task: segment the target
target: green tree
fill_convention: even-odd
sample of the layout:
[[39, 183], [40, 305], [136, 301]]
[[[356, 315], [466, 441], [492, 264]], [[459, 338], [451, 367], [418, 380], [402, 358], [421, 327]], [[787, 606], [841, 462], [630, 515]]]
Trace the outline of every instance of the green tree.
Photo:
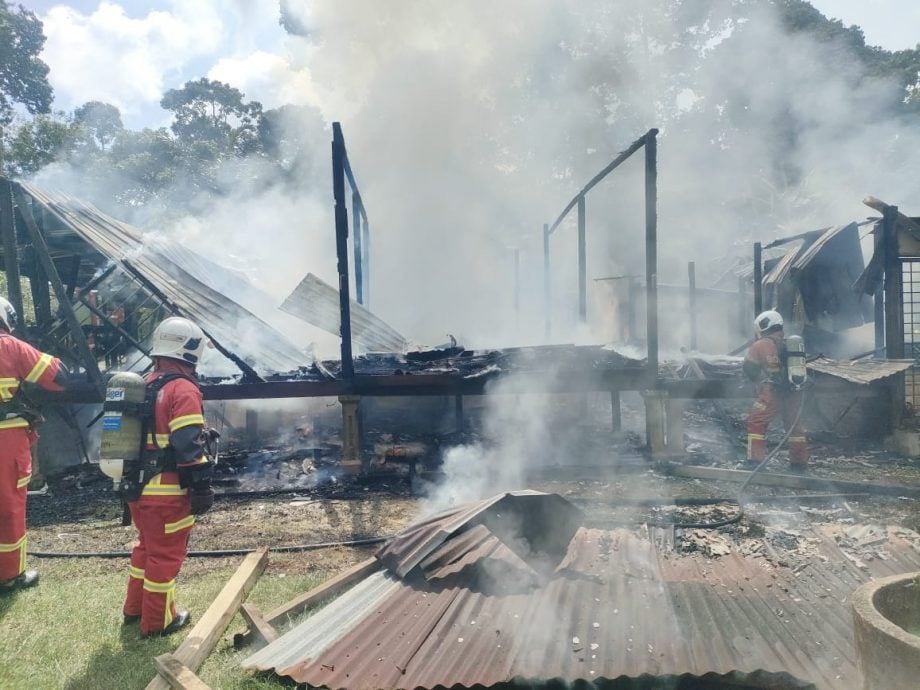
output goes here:
[[244, 156], [256, 151], [258, 147], [258, 125], [262, 112], [262, 105], [256, 101], [245, 102], [243, 94], [239, 90], [221, 82], [202, 78], [196, 81], [189, 81], [180, 89], [171, 89], [165, 93], [160, 103], [163, 108], [175, 114], [171, 129], [181, 141], [191, 144], [209, 143], [216, 146], [219, 150], [233, 155]]
[[14, 176], [27, 176], [33, 174], [50, 163], [67, 158], [73, 150], [75, 139], [75, 128], [62, 112], [51, 114], [39, 114], [12, 130], [8, 139], [7, 172]]
[[6, 0], [0, 0], [0, 125], [10, 124], [14, 104], [20, 103], [30, 113], [46, 113], [50, 110], [52, 99], [52, 90], [47, 80], [48, 66], [38, 57], [45, 42], [42, 22], [31, 12], [20, 5], [14, 11]]
[[102, 151], [106, 151], [118, 134], [122, 132], [124, 128], [122, 122], [120, 112], [114, 105], [98, 101], [90, 101], [74, 110], [74, 121], [84, 132], [92, 142], [99, 146]]

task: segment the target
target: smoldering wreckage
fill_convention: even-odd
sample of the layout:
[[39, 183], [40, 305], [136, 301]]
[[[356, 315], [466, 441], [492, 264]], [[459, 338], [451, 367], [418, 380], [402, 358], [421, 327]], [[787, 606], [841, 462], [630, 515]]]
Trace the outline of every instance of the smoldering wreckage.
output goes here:
[[[356, 500], [385, 491], [438, 494], [457, 468], [441, 466], [449, 448], [472, 446], [496, 462], [471, 468], [483, 486], [516, 489], [481, 501], [441, 507], [394, 535], [353, 533], [353, 543], [383, 543], [373, 557], [269, 612], [241, 603], [265, 566], [269, 549], [248, 543], [228, 552], [251, 553], [178, 649], [151, 662], [152, 687], [205, 687], [195, 674], [239, 608], [249, 629], [234, 632], [237, 647], [251, 646], [239, 672], [276, 674], [310, 686], [360, 689], [579, 684], [631, 688], [911, 687], [920, 668], [919, 595], [920, 548], [916, 504], [920, 497], [917, 347], [920, 337], [920, 221], [873, 197], [865, 201], [882, 216], [754, 245], [751, 258], [720, 259], [711, 286], [696, 286], [696, 264], [689, 264], [687, 286], [657, 281], [657, 130], [648, 131], [583, 188], [544, 232], [548, 343], [553, 341], [550, 319], [551, 237], [572, 210], [579, 220], [578, 317], [587, 319], [586, 195], [632, 154], [645, 155], [645, 276], [596, 276], [614, 327], [605, 346], [546, 345], [472, 352], [456, 341], [423, 350], [370, 311], [370, 224], [339, 126], [334, 125], [333, 170], [339, 290], [308, 274], [280, 308], [287, 314], [342, 338], [339, 360], [316, 360], [280, 331], [278, 306], [239, 274], [212, 285], [212, 261], [189, 248], [148, 235], [74, 198], [22, 182], [0, 180], [3, 264], [10, 303], [28, 318], [27, 339], [86, 375], [87, 384], [68, 393], [66, 404], [46, 405], [29, 511], [65, 510], [79, 501], [115, 501], [109, 482], [96, 468], [104, 390], [114, 371], [145, 371], [153, 326], [171, 314], [198, 323], [228, 367], [201, 382], [207, 414], [224, 433], [215, 479], [218, 501], [270, 496]], [[805, 392], [798, 413], [808, 430], [811, 456], [806, 474], [786, 470], [787, 434], [774, 429], [775, 450], [746, 464], [743, 417], [753, 397], [741, 367], [754, 315], [771, 309], [785, 316], [785, 332], [805, 339]], [[502, 439], [490, 438], [488, 400], [546, 399], [540, 423], [556, 441], [527, 448], [533, 464], [511, 480], [501, 472]], [[684, 314], [686, 343], [658, 331], [658, 311]], [[256, 400], [301, 400], [295, 414], [260, 415]], [[728, 313], [736, 326], [727, 335], [696, 327]], [[106, 555], [47, 548], [38, 544], [29, 558]], [[867, 265], [859, 241], [868, 233], [876, 242]], [[339, 401], [309, 407], [308, 399]]]

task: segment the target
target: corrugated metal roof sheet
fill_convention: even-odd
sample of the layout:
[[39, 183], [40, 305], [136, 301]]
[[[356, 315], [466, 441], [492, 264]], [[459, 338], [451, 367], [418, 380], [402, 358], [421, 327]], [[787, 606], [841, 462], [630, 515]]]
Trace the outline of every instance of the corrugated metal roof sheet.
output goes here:
[[[580, 510], [558, 495], [532, 491], [518, 491], [497, 495], [491, 499], [448, 510], [411, 526], [382, 547], [376, 556], [390, 570], [401, 577], [408, 575], [412, 570], [435, 554], [433, 561], [443, 561], [449, 551], [437, 550], [451, 537], [478, 526], [483, 526], [505, 543], [524, 560], [544, 567], [548, 558], [554, 568], [565, 554], [567, 546], [577, 529], [582, 517]], [[468, 547], [468, 543], [462, 542], [463, 547]]]
[[[310, 273], [301, 282], [282, 304], [281, 309], [336, 336], [340, 336], [340, 298], [337, 290]], [[351, 300], [351, 316], [352, 338], [370, 351], [405, 352], [408, 347], [407, 339], [381, 319], [355, 301]]]
[[864, 359], [852, 361], [841, 361], [822, 357], [807, 363], [810, 371], [833, 376], [853, 383], [865, 385], [906, 371], [916, 364], [913, 360]]
[[[181, 310], [183, 314], [200, 325], [222, 344], [260, 372], [289, 372], [309, 363], [310, 357], [252, 311], [241, 305], [239, 301], [251, 303], [255, 309], [274, 309], [269, 298], [238, 274], [232, 273], [196, 252], [175, 242], [168, 242], [108, 216], [89, 204], [60, 193], [47, 191], [26, 183], [17, 183], [35, 201], [99, 252], [133, 275], [139, 274], [148, 280]], [[206, 283], [210, 280], [222, 280], [219, 289]]]
[[[249, 658], [242, 664], [249, 669], [275, 670], [300, 682], [337, 689], [488, 687], [517, 680], [574, 682], [631, 677], [724, 676], [777, 684], [772, 687], [797, 687], [802, 680], [823, 688], [858, 688], [862, 681], [856, 665], [848, 604], [849, 594], [870, 577], [920, 569], [920, 552], [890, 529], [885, 559], [874, 559], [865, 572], [847, 560], [835, 544], [832, 530], [815, 533], [822, 554], [797, 571], [733, 553], [718, 559], [678, 554], [655, 546], [669, 539], [651, 539], [642, 531], [581, 529], [572, 541], [566, 557], [549, 579], [535, 583], [494, 537], [478, 542], [465, 533], [471, 549], [435, 578], [399, 580], [389, 572], [378, 573]], [[491, 582], [469, 578], [473, 565], [479, 572], [496, 573]]]
[[820, 236], [805, 247], [798, 255], [792, 266], [792, 271], [799, 271], [804, 269], [813, 260], [829, 242], [842, 233], [847, 231], [858, 232], [858, 224], [854, 222], [849, 224], [836, 226], [824, 231]]

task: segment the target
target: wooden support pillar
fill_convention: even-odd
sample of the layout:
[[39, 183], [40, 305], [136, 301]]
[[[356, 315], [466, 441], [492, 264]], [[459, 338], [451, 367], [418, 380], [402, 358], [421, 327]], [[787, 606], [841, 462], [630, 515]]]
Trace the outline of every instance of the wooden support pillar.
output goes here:
[[754, 318], [763, 311], [763, 276], [762, 245], [760, 242], [755, 242], [753, 248], [754, 270], [753, 276], [754, 302]]
[[342, 408], [343, 421], [342, 428], [342, 439], [343, 443], [342, 460], [342, 466], [347, 474], [360, 474], [362, 470], [362, 434], [360, 412], [360, 396], [354, 395], [345, 395], [338, 398]]
[[455, 424], [455, 431], [459, 433], [464, 431], [465, 426], [464, 422], [463, 395], [457, 395], [454, 400], [455, 404], [454, 408]]
[[543, 270], [544, 292], [544, 337], [547, 342], [549, 341], [551, 332], [551, 297], [550, 274], [550, 262], [549, 243], [550, 233], [548, 224], [544, 224], [543, 229], [543, 245], [544, 261]]
[[884, 274], [886, 358], [891, 359], [904, 358], [903, 309], [903, 291], [897, 232], [898, 207], [894, 206], [887, 206], [883, 214], [883, 222], [885, 270]]
[[689, 301], [690, 337], [690, 347], [691, 351], [696, 351], [698, 347], [697, 310], [696, 287], [695, 262], [692, 261], [688, 263]]
[[258, 411], [254, 409], [247, 409], [245, 412], [245, 420], [246, 438], [249, 443], [254, 444], [257, 440], [259, 436], [259, 428]]
[[671, 456], [683, 455], [685, 451], [684, 442], [684, 401], [679, 399], [671, 398], [666, 398], [664, 406], [666, 414], [667, 454]]
[[44, 331], [51, 326], [53, 318], [52, 313], [48, 278], [33, 250], [30, 254], [28, 264], [28, 273], [35, 312], [36, 322], [40, 330]]
[[352, 199], [353, 246], [355, 273], [355, 290], [357, 303], [363, 305], [364, 301], [363, 266], [363, 260], [364, 256], [362, 251], [363, 237], [361, 218], [361, 211], [360, 198], [357, 192], [352, 192]]
[[[885, 354], [885, 321], [884, 290], [883, 281], [879, 281], [873, 295], [874, 321], [875, 351], [874, 357], [878, 358], [884, 358]], [[874, 233], [874, 252], [884, 252], [884, 224], [880, 224]]]
[[577, 205], [578, 237], [578, 288], [579, 310], [579, 323], [586, 323], [587, 319], [587, 283], [586, 274], [587, 270], [586, 263], [586, 238], [585, 197], [579, 195]]
[[640, 289], [637, 278], [631, 275], [628, 279], [628, 296], [626, 313], [627, 322], [628, 342], [635, 342], [638, 340], [637, 326], [637, 321], [636, 317], [637, 311], [636, 305], [639, 298]]
[[70, 329], [76, 348], [91, 379], [98, 389], [102, 391], [104, 387], [96, 358], [89, 346], [86, 336], [70, 302], [67, 297], [66, 290], [51, 258], [46, 241], [35, 221], [32, 213], [30, 200], [20, 191], [16, 191], [16, 199], [21, 215], [30, 234], [37, 258], [51, 283], [61, 311]]
[[738, 309], [737, 314], [739, 333], [744, 334], [750, 332], [750, 321], [749, 312], [746, 301], [745, 282], [744, 278], [738, 278]]
[[513, 254], [513, 259], [514, 263], [513, 270], [513, 304], [515, 319], [515, 328], [518, 329], [520, 325], [520, 249], [515, 248]]
[[617, 432], [621, 431], [622, 427], [621, 402], [621, 395], [619, 390], [610, 391], [611, 413], [611, 428], [613, 432]]
[[667, 446], [666, 427], [665, 423], [664, 394], [659, 391], [648, 391], [643, 394], [646, 414], [646, 434], [647, 446], [652, 457], [660, 457], [666, 454]]
[[655, 458], [681, 456], [684, 452], [684, 431], [683, 414], [684, 404], [682, 400], [670, 398], [666, 392], [660, 391], [647, 391], [643, 394], [646, 408], [646, 431], [647, 443], [651, 456]]
[[657, 281], [657, 225], [658, 221], [657, 208], [657, 129], [650, 129], [645, 138], [645, 207], [646, 229], [646, 318], [647, 364], [649, 375], [657, 379], [659, 372], [659, 345]]
[[18, 244], [13, 207], [12, 190], [12, 183], [3, 179], [0, 183], [0, 231], [4, 255], [4, 262], [7, 281], [7, 298], [17, 313], [17, 317], [20, 321], [19, 325], [24, 324], [23, 302], [21, 290]]
[[348, 249], [348, 236], [349, 232], [345, 194], [345, 161], [346, 151], [340, 124], [334, 121], [332, 149], [333, 187], [334, 202], [339, 299], [340, 299], [340, 323], [342, 376], [347, 379], [354, 378], [354, 363], [352, 353], [352, 345]]

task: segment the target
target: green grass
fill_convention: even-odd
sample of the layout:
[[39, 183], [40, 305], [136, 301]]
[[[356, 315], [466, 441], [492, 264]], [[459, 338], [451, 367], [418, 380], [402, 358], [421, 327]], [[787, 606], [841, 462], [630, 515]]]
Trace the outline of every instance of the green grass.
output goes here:
[[[31, 561], [30, 566], [40, 569], [42, 580], [38, 587], [0, 598], [0, 689], [33, 689], [56, 688], [97, 690], [143, 688], [155, 675], [153, 657], [174, 650], [184, 637], [183, 633], [166, 638], [140, 639], [137, 625], [122, 626], [121, 610], [126, 582], [126, 562], [94, 560]], [[256, 676], [240, 670], [239, 664], [252, 650], [235, 651], [232, 646], [232, 634], [246, 627], [238, 614], [199, 672], [201, 679], [213, 688], [238, 689], [278, 688], [280, 679], [268, 674]], [[306, 574], [284, 574], [272, 571], [271, 563], [247, 599], [268, 610], [311, 588], [331, 574], [316, 570]], [[180, 606], [190, 609], [194, 621], [204, 612], [235, 570], [241, 558], [217, 565], [213, 570], [185, 578], [180, 574], [177, 594]]]

